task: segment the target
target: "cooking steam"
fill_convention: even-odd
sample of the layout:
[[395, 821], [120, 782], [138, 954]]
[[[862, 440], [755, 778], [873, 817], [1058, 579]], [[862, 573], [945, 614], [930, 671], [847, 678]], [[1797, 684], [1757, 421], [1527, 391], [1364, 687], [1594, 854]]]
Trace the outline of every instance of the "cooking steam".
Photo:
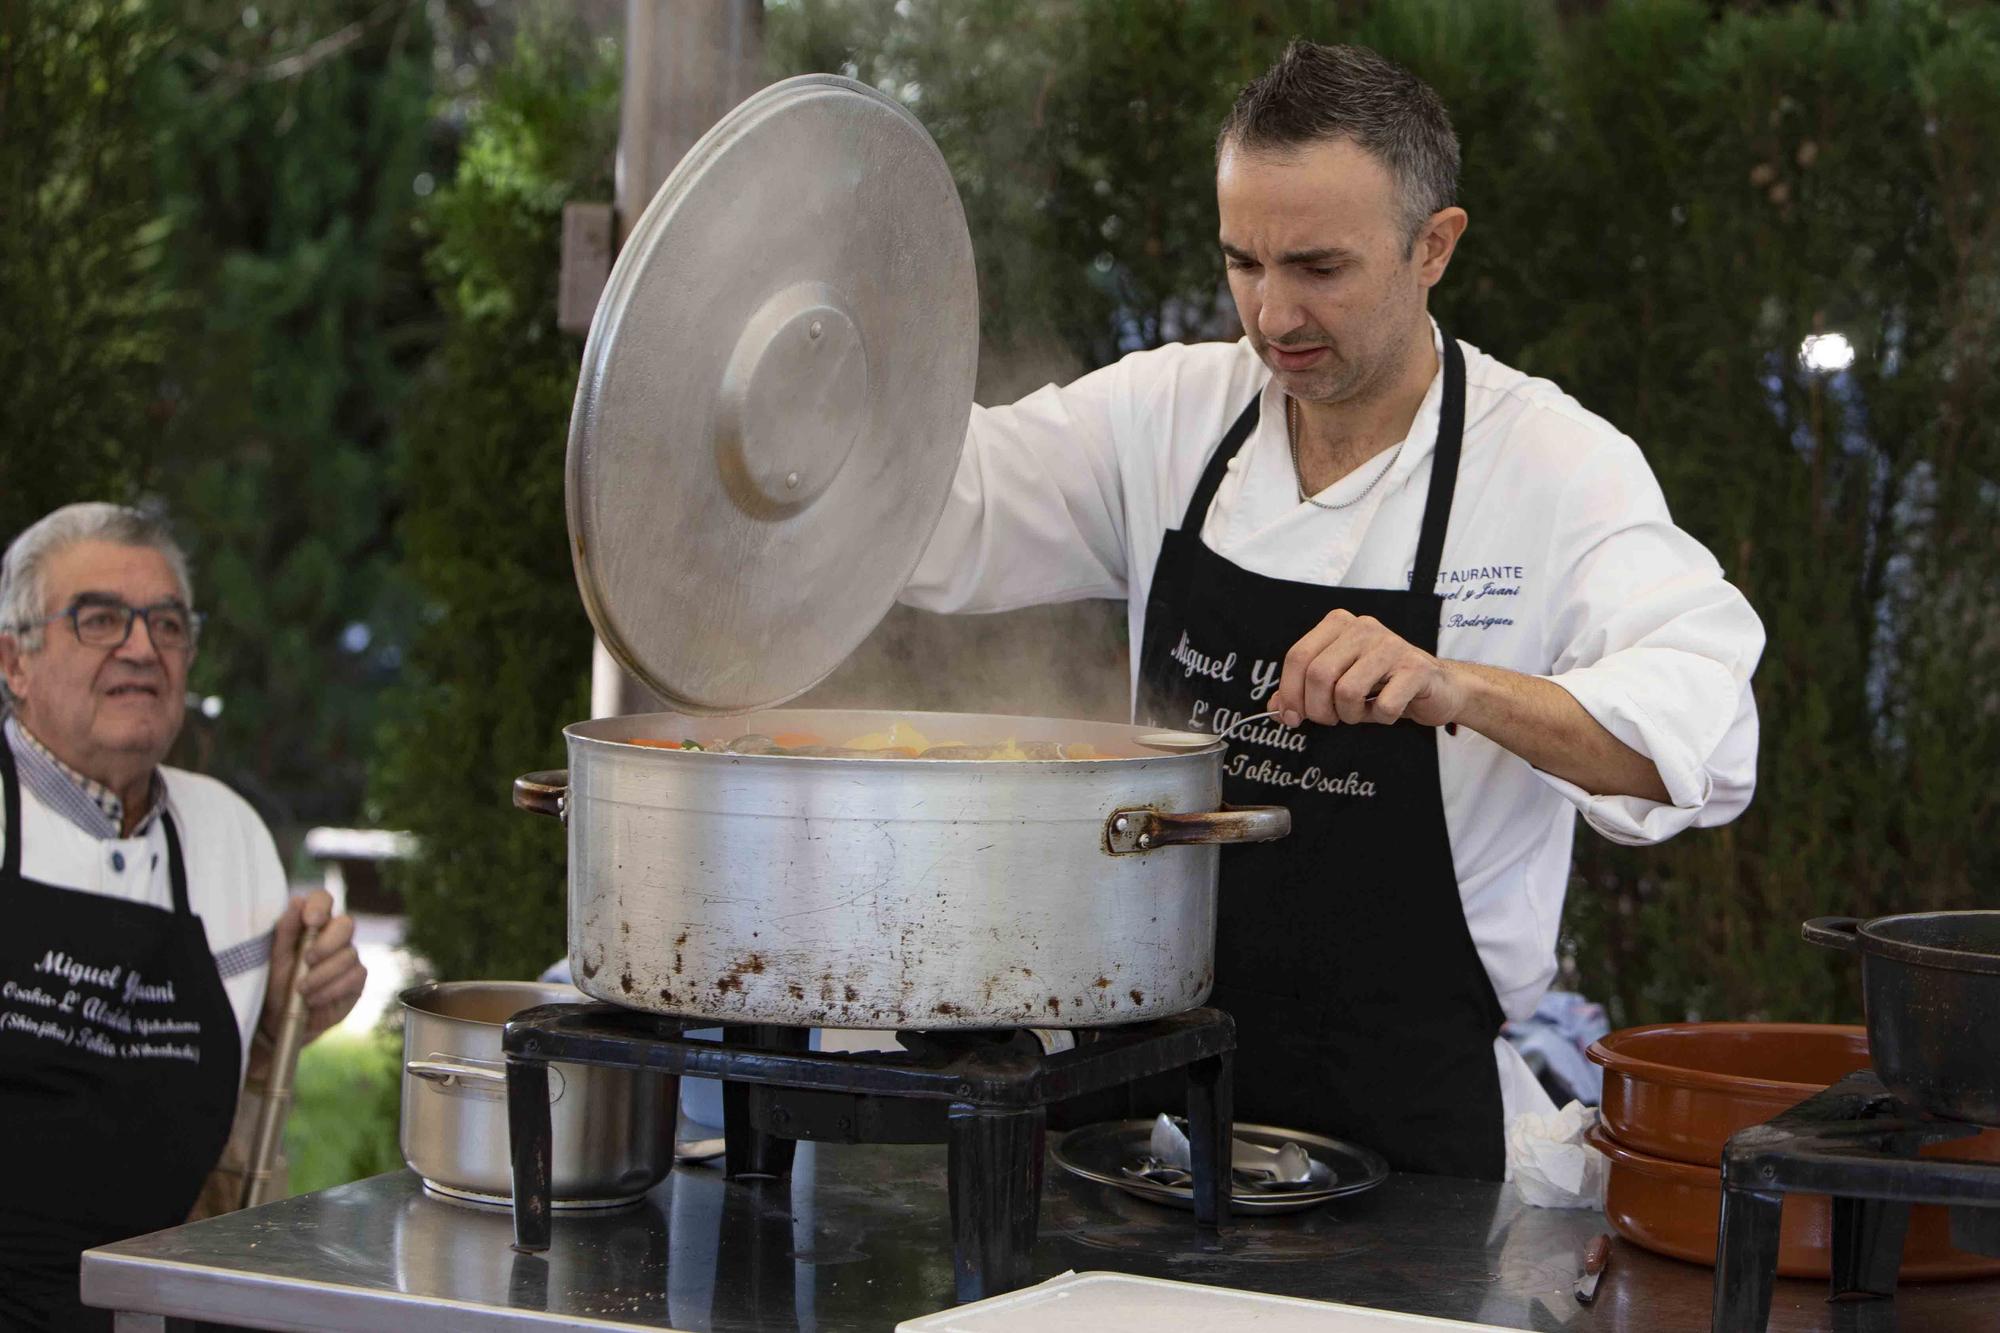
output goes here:
[[[941, 615], [899, 605], [831, 677], [788, 706], [1014, 714], [1124, 723], [1130, 720], [1126, 603], [1121, 599], [1080, 601], [1000, 613]], [[1035, 348], [1015, 348], [997, 356], [990, 345], [983, 350], [976, 399], [985, 404], [1011, 402], [1046, 383], [1070, 381], [1080, 369], [1051, 343]]]

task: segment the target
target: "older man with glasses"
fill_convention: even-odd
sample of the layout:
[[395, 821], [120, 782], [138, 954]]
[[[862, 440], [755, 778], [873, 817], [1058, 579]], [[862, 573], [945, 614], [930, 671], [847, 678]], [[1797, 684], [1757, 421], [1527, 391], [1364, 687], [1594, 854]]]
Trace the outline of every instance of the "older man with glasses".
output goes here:
[[0, 672], [8, 707], [0, 756], [5, 822], [0, 874], [0, 1118], [13, 1153], [0, 1199], [0, 1327], [109, 1328], [109, 1315], [81, 1307], [77, 1283], [82, 1250], [184, 1221], [228, 1140], [242, 1085], [266, 1072], [304, 926], [317, 927], [304, 987], [311, 1038], [351, 1010], [366, 980], [345, 919], [322, 890], [291, 901], [271, 835], [252, 809], [218, 781], [162, 764], [183, 723], [187, 675], [199, 634], [184, 558], [161, 523], [135, 510], [90, 502], [58, 509], [19, 535], [0, 562]]

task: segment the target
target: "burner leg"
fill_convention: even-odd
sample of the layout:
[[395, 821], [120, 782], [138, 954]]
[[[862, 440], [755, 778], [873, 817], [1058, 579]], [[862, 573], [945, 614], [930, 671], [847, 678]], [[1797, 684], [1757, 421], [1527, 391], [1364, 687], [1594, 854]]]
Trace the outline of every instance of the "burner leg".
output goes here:
[[1963, 1204], [1949, 1207], [1949, 1235], [1952, 1246], [1970, 1253], [2000, 1259], [2000, 1207]]
[[1833, 1200], [1831, 1271], [1831, 1299], [1836, 1300], [1883, 1298], [1894, 1296], [1910, 1214], [1910, 1204], [1836, 1196]]
[[948, 1109], [948, 1173], [956, 1296], [960, 1304], [1017, 1289], [1029, 1283], [1040, 1202], [1046, 1118], [1045, 1108], [999, 1112], [955, 1102]]
[[1767, 1326], [1776, 1272], [1783, 1193], [1761, 1194], [1725, 1185], [1721, 1204], [1712, 1311], [1711, 1333], [1763, 1333]]
[[506, 1058], [506, 1084], [511, 1157], [515, 1250], [537, 1252], [549, 1249], [551, 1229], [551, 1193], [552, 1122], [549, 1101], [549, 1080], [547, 1062], [509, 1054]]
[[[796, 1143], [758, 1128], [751, 1113], [753, 1094], [750, 1084], [725, 1079], [723, 1086], [725, 1155], [725, 1178], [733, 1180], [743, 1176], [780, 1178], [790, 1175]], [[810, 1029], [760, 1025], [724, 1027], [723, 1044], [753, 1050], [762, 1049], [783, 1052], [809, 1050]]]
[[1231, 1192], [1231, 1141], [1233, 1133], [1233, 1054], [1226, 1052], [1188, 1065], [1188, 1129], [1192, 1158], [1194, 1212], [1198, 1227], [1220, 1230], [1228, 1226]]

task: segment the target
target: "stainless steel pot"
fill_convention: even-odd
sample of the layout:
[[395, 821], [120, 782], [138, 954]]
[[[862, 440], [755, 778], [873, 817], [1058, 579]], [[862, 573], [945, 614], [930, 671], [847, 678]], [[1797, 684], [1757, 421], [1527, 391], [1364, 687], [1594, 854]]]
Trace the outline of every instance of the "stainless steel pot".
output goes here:
[[[403, 1159], [431, 1191], [453, 1198], [505, 1205], [512, 1192], [502, 1028], [515, 1013], [540, 1005], [584, 1000], [572, 987], [531, 982], [481, 981], [424, 984], [403, 991], [404, 1049], [400, 1143]], [[563, 1064], [550, 1066], [553, 1206], [568, 1209], [613, 1206], [640, 1198], [672, 1168], [678, 1084], [675, 1078], [651, 1072]]]
[[[517, 782], [516, 803], [567, 819], [569, 857], [569, 954], [577, 985], [608, 1003], [729, 1022], [878, 1028], [1096, 1025], [1161, 1017], [1199, 1005], [1211, 988], [1219, 843], [1271, 840], [1290, 831], [1289, 811], [1271, 806], [1226, 811], [1220, 803], [1223, 745], [1168, 753], [1138, 744], [1149, 728], [991, 715], [774, 710], [716, 720], [660, 714], [601, 719], [566, 727], [570, 769]], [[903, 720], [933, 739], [988, 746], [1012, 739], [1085, 743], [1107, 758], [1036, 761], [811, 757], [669, 750], [631, 744], [634, 738], [723, 742], [743, 734], [812, 733], [836, 745]]]

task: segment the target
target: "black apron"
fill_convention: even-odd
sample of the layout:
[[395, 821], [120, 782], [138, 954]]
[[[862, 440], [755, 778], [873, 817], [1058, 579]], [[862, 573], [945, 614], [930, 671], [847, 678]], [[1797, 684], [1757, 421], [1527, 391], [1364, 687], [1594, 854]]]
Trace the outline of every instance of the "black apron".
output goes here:
[[174, 901], [171, 910], [21, 878], [21, 791], [11, 747], [0, 737], [0, 782], [4, 782], [5, 844], [0, 864], [0, 1119], [8, 1156], [0, 1171], [0, 1330], [111, 1329], [111, 1314], [79, 1303], [79, 1260], [82, 1250], [182, 1223], [227, 1141], [239, 1088], [241, 1043], [235, 1018], [200, 921], [190, 910], [179, 835], [171, 813], [162, 811]]
[[[1254, 725], [1230, 738], [1224, 793], [1229, 803], [1289, 806], [1295, 830], [1277, 842], [1223, 849], [1213, 1003], [1236, 1018], [1235, 1106], [1238, 1119], [1326, 1133], [1375, 1148], [1397, 1169], [1497, 1180], [1504, 1170], [1502, 1111], [1494, 1047], [1504, 1016], [1466, 925], [1442, 806], [1436, 730], [1405, 721], [1394, 725]], [[1373, 617], [1414, 646], [1435, 654], [1443, 601], [1434, 592], [1462, 446], [1465, 365], [1456, 341], [1444, 338], [1442, 407], [1429, 491], [1408, 591], [1328, 586], [1254, 575], [1207, 549], [1199, 534], [1228, 463], [1256, 427], [1259, 402], [1254, 398], [1217, 447], [1177, 530], [1167, 531], [1153, 575], [1141, 649], [1139, 714], [1146, 725], [1207, 732], [1270, 709], [1277, 671], [1291, 646], [1335, 608]]]

